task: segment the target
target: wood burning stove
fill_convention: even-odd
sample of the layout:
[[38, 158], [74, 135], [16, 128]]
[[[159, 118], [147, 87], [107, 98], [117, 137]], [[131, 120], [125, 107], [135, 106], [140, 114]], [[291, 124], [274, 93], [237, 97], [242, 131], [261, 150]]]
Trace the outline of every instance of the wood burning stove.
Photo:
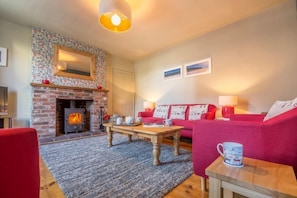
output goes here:
[[83, 108], [64, 108], [64, 131], [66, 135], [69, 132], [78, 132], [83, 131], [84, 127], [84, 117], [85, 109]]

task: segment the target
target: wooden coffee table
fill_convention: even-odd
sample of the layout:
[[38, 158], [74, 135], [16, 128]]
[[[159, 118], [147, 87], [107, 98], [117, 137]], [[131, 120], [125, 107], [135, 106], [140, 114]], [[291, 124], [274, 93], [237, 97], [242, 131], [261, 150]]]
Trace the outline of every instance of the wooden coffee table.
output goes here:
[[123, 134], [128, 135], [128, 140], [132, 142], [131, 136], [137, 136], [150, 139], [153, 145], [153, 165], [159, 165], [160, 163], [159, 157], [160, 155], [160, 144], [162, 143], [162, 139], [166, 137], [173, 137], [174, 147], [174, 155], [179, 155], [179, 148], [180, 130], [185, 127], [179, 126], [161, 127], [146, 127], [142, 125], [136, 126], [120, 126], [114, 125], [111, 123], [102, 124], [106, 127], [106, 129], [108, 136], [108, 144], [110, 148], [112, 146], [113, 132], [117, 132]]

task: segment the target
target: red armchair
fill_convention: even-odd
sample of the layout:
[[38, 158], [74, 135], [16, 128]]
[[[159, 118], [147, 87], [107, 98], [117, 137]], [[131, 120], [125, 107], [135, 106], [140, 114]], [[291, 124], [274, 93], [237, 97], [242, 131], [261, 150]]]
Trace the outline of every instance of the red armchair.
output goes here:
[[263, 122], [264, 115], [259, 114], [235, 115], [231, 116], [230, 121], [221, 121], [199, 120], [194, 123], [192, 143], [193, 166], [195, 174], [202, 177], [202, 184], [206, 182], [203, 178], [207, 178], [205, 171], [206, 167], [210, 165], [219, 155], [216, 149], [216, 145], [221, 142], [229, 141], [238, 142], [244, 145], [243, 156], [288, 165], [292, 166], [295, 172], [295, 176], [297, 173], [297, 108], [295, 108]]
[[39, 198], [40, 188], [39, 155], [39, 151], [37, 133], [35, 129], [29, 128], [12, 128], [10, 129], [0, 129], [0, 196], [2, 198], [20, 197], [25, 198]]

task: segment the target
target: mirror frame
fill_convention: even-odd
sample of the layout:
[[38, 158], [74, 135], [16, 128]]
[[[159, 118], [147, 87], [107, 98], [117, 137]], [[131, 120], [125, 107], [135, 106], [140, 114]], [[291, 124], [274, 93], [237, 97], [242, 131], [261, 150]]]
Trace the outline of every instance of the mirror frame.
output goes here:
[[[67, 77], [72, 78], [77, 78], [85, 80], [95, 80], [95, 56], [94, 54], [78, 50], [60, 45], [56, 44], [54, 44], [54, 75], [59, 76]], [[58, 69], [59, 57], [59, 51], [62, 50], [67, 51], [71, 53], [76, 54], [87, 57], [90, 59], [90, 76], [88, 76], [77, 74], [69, 73]]]

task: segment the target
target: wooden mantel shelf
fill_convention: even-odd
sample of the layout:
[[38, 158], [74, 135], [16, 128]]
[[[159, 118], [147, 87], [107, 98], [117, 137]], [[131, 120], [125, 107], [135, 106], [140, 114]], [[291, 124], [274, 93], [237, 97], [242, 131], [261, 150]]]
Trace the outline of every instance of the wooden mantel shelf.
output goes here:
[[103, 89], [105, 88], [99, 89], [92, 88], [76, 87], [64, 86], [52, 84], [48, 84], [34, 83], [30, 83], [31, 86], [38, 87], [48, 87], [55, 88], [66, 89], [81, 90], [95, 91], [100, 92], [109, 92], [109, 90]]

